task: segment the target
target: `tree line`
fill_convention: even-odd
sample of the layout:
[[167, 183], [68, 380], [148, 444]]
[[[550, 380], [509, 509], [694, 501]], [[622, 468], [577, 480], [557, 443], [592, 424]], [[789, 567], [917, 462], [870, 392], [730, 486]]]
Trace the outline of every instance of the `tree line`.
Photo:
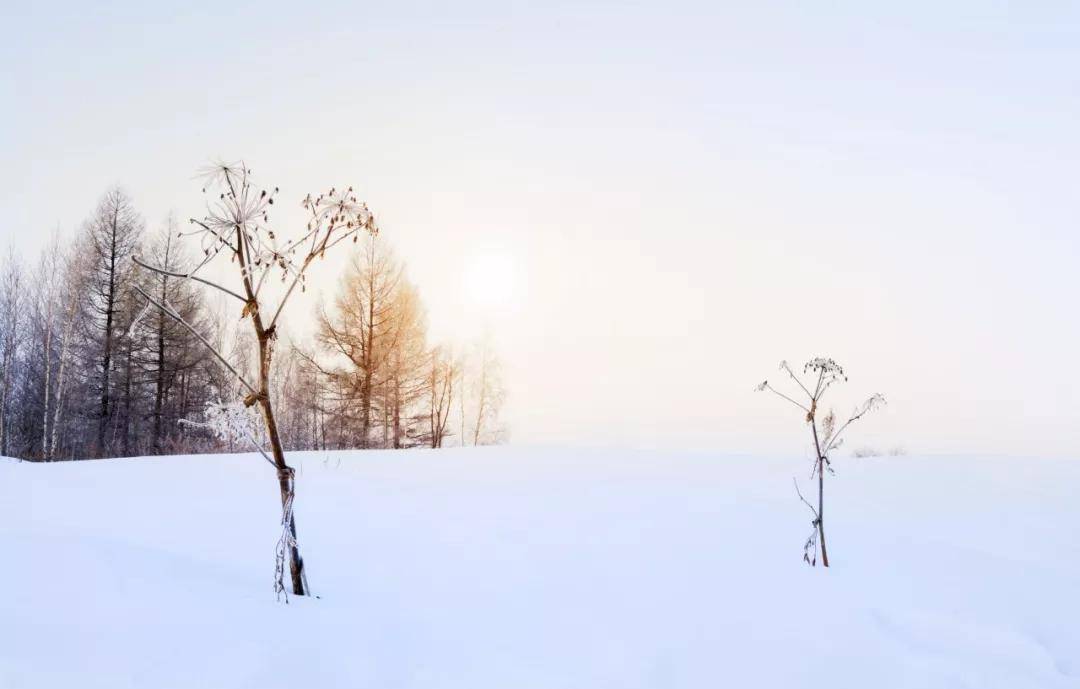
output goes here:
[[[226, 352], [242, 371], [256, 372], [249, 332], [238, 326], [236, 314], [187, 272], [201, 260], [182, 245], [178, 224], [173, 217], [150, 229], [131, 198], [120, 187], [108, 190], [72, 237], [54, 231], [35, 261], [10, 250], [0, 261], [0, 455], [45, 460], [251, 450], [244, 443], [215, 434], [204, 421], [209, 408], [240, 393], [235, 378], [211, 351]], [[271, 389], [285, 449], [409, 448], [498, 443], [506, 436], [499, 414], [505, 397], [497, 354], [486, 338], [458, 348], [430, 341], [424, 305], [401, 260], [382, 237], [367, 235], [354, 245], [331, 302], [318, 305], [314, 336], [300, 343], [278, 333]], [[167, 306], [196, 332], [148, 303], [148, 296]], [[136, 260], [164, 270], [140, 270]]]

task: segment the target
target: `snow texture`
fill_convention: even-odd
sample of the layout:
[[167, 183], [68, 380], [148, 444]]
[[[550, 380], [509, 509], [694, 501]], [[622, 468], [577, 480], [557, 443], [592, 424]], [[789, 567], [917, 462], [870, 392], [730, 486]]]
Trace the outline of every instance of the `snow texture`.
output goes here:
[[272, 588], [273, 554], [281, 512], [273, 470], [255, 454], [94, 461], [47, 464], [0, 462], [0, 688], [371, 688], [554, 689], [769, 687], [773, 688], [1080, 687], [1080, 546], [1078, 542], [1080, 461], [989, 458], [921, 458], [839, 459], [827, 487], [826, 521], [832, 569], [810, 569], [800, 561], [810, 516], [792, 491], [792, 475], [805, 479], [807, 461], [683, 453], [494, 449], [393, 452], [297, 453], [297, 527], [313, 590], [321, 598], [276, 603]]

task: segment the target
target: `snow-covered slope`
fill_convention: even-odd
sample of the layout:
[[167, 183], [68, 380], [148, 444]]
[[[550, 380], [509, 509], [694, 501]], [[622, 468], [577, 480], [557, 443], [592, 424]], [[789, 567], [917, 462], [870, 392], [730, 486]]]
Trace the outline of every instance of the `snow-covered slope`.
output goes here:
[[50, 464], [0, 463], [0, 687], [217, 688], [329, 687], [507, 689], [595, 689], [645, 687], [1080, 687], [1080, 499], [1080, 460], [903, 458], [839, 460], [826, 504], [831, 570], [810, 569], [799, 561], [810, 518], [793, 493], [791, 476], [805, 477], [805, 461], [698, 454], [485, 449], [433, 452], [305, 453], [289, 457], [300, 467], [296, 515], [311, 585], [320, 598], [276, 603], [270, 586], [278, 515], [276, 484], [267, 465], [253, 455], [184, 457]]

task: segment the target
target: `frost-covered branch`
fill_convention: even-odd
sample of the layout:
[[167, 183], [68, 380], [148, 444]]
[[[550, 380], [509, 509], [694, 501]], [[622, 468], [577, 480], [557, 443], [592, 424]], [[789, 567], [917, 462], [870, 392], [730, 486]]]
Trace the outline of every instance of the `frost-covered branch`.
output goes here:
[[834, 449], [838, 448], [843, 442], [842, 435], [845, 430], [853, 423], [875, 409], [886, 404], [884, 396], [878, 393], [873, 395], [856, 408], [851, 417], [833, 434], [827, 438], [825, 453], [827, 454]]
[[189, 419], [179, 419], [180, 424], [208, 430], [218, 439], [228, 443], [239, 441], [245, 441], [257, 451], [267, 463], [274, 467], [274, 462], [265, 450], [264, 444], [256, 438], [257, 421], [253, 419], [249, 408], [240, 403], [227, 404], [219, 400], [218, 402], [207, 402], [203, 412], [205, 420], [201, 422]]
[[772, 392], [783, 399], [793, 404], [803, 410], [809, 412], [809, 408], [783, 393], [780, 392], [770, 385], [767, 380], [758, 385], [756, 389], [758, 391], [768, 391]]
[[180, 273], [166, 270], [162, 268], [150, 265], [141, 260], [138, 256], [132, 256], [133, 262], [146, 269], [159, 274], [167, 276], [193, 280], [215, 288], [230, 296], [234, 297], [242, 302], [247, 302], [242, 296], [233, 291], [218, 284], [195, 275], [194, 271], [202, 267], [205, 263], [205, 261], [188, 273]]
[[200, 333], [192, 326], [178, 313], [168, 305], [160, 302], [137, 285], [133, 285], [133, 289], [161, 311], [178, 322], [196, 337], [236, 378], [239, 382], [253, 394], [257, 394], [257, 391], [231, 363]]

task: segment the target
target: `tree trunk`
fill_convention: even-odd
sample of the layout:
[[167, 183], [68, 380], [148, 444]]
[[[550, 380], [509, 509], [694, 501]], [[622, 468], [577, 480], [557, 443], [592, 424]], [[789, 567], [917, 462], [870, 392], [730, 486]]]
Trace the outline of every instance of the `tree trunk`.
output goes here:
[[131, 436], [132, 416], [131, 412], [132, 402], [132, 348], [129, 342], [126, 348], [125, 363], [124, 396], [124, 415], [123, 438], [123, 452], [124, 456], [132, 456], [131, 445]]
[[73, 313], [69, 313], [68, 322], [65, 326], [61, 341], [60, 357], [55, 400], [55, 408], [47, 456], [50, 460], [54, 458], [57, 444], [57, 429], [61, 420], [61, 414], [67, 359], [71, 333], [75, 318]]
[[362, 429], [362, 435], [360, 445], [363, 450], [369, 448], [369, 439], [371, 408], [371, 381], [372, 377], [369, 363], [365, 370], [362, 385], [361, 399]]
[[393, 449], [401, 449], [401, 400], [400, 383], [395, 380], [394, 396], [393, 401]]
[[115, 208], [114, 213], [111, 235], [108, 291], [106, 297], [106, 319], [104, 341], [100, 416], [98, 430], [98, 451], [100, 455], [105, 455], [105, 434], [109, 418], [110, 406], [110, 373], [111, 365], [113, 324], [116, 284], [117, 225], [119, 209]]
[[[161, 454], [162, 448], [162, 420], [165, 379], [165, 364], [164, 313], [159, 311], [156, 347], [156, 368], [155, 395], [153, 413], [154, 420], [153, 425], [153, 454]], [[164, 277], [162, 283], [162, 303], [165, 303], [166, 293]]]
[[13, 360], [13, 355], [11, 351], [13, 347], [13, 343], [9, 343], [5, 345], [2, 378], [2, 386], [0, 386], [0, 455], [7, 456], [8, 435], [7, 430], [8, 392], [10, 387], [11, 363]]
[[51, 295], [49, 295], [50, 305], [46, 315], [44, 346], [43, 354], [44, 360], [43, 420], [41, 458], [48, 459], [48, 450], [49, 409], [51, 378], [51, 336], [52, 332], [51, 303]]

